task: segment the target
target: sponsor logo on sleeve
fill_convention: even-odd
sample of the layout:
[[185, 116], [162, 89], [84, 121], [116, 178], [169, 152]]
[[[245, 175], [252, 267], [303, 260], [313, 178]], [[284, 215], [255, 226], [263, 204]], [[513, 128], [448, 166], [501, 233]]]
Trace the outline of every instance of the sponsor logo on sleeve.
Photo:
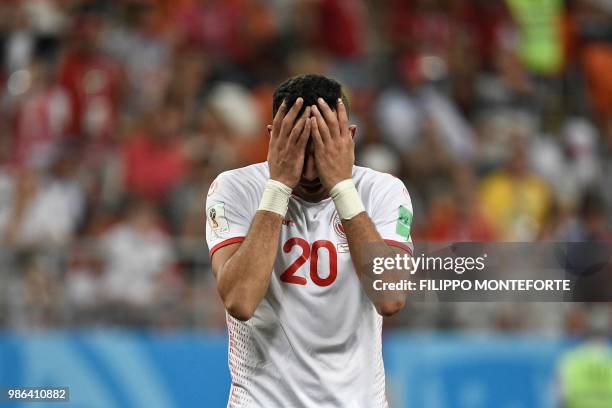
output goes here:
[[225, 213], [225, 203], [221, 202], [213, 205], [207, 209], [207, 220], [210, 227], [215, 234], [220, 234], [229, 231], [229, 224], [226, 218]]
[[411, 230], [411, 226], [413, 215], [411, 211], [407, 208], [400, 204], [398, 218], [396, 225], [396, 234], [403, 237], [407, 240], [409, 239]]

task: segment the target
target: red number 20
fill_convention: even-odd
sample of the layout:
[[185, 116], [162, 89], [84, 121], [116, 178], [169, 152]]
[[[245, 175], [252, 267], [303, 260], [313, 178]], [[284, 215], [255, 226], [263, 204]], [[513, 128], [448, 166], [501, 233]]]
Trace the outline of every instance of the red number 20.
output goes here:
[[[290, 264], [288, 268], [281, 274], [280, 279], [284, 282], [293, 284], [306, 285], [307, 279], [301, 276], [296, 276], [295, 273], [310, 258], [310, 278], [317, 286], [329, 286], [335, 281], [337, 274], [337, 253], [334, 245], [331, 241], [325, 240], [317, 240], [310, 246], [308, 242], [301, 238], [290, 238], [283, 246], [283, 251], [288, 254], [294, 246], [298, 246], [303, 250], [298, 258]], [[324, 278], [320, 277], [318, 273], [318, 254], [320, 248], [324, 248], [328, 251], [329, 257], [329, 275]]]

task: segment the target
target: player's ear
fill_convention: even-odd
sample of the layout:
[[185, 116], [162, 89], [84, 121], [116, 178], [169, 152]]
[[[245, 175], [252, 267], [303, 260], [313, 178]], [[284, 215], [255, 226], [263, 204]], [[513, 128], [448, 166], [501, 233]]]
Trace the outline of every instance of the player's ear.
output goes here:
[[349, 131], [351, 135], [351, 138], [354, 140], [356, 134], [357, 126], [355, 125], [350, 125], [349, 127]]
[[268, 124], [266, 127], [266, 128], [268, 132], [270, 137], [271, 137], [272, 129], [273, 128], [271, 124]]

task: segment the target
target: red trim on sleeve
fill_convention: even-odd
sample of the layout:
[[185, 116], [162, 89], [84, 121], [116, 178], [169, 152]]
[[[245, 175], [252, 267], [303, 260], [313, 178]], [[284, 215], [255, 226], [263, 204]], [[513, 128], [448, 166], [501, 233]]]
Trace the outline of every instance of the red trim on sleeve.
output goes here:
[[394, 240], [384, 239], [384, 242], [388, 245], [396, 247], [404, 250], [410, 254], [410, 255], [414, 255], [411, 247], [405, 243], [399, 242]]
[[230, 238], [221, 242], [217, 244], [211, 249], [210, 249], [209, 253], [211, 257], [217, 250], [228, 245], [241, 242], [245, 240], [245, 237], [233, 237], [235, 238]]

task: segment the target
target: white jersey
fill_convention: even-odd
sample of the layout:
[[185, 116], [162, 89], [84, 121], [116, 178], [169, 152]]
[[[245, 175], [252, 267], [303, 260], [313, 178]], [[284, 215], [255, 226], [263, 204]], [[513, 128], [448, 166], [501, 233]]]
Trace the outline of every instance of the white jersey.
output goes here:
[[[227, 314], [229, 341], [229, 363], [232, 381], [228, 407], [308, 407], [331, 407], [370, 408], [387, 407], [381, 338], [382, 319], [362, 289], [349, 253], [347, 240], [331, 197], [313, 204], [293, 195], [283, 222], [278, 251], [268, 291], [249, 321], [243, 323]], [[211, 185], [206, 204], [207, 223], [206, 236], [211, 255], [222, 246], [243, 241], [255, 215], [269, 175], [268, 163], [264, 162], [222, 173]], [[411, 251], [410, 226], [412, 207], [407, 190], [398, 178], [356, 165], [353, 169], [353, 179], [367, 212], [385, 241]]]

